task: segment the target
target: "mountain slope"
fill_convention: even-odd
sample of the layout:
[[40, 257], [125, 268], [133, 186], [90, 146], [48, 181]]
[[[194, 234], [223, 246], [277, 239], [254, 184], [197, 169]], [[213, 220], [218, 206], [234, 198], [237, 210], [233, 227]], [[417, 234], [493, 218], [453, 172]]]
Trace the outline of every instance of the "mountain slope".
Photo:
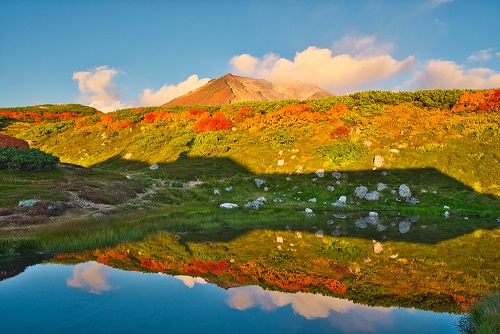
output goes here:
[[228, 104], [246, 101], [274, 101], [292, 99], [302, 100], [332, 96], [329, 92], [323, 90], [315, 85], [292, 81], [280, 84], [276, 84], [266, 80], [237, 76], [231, 74], [227, 74], [219, 78], [212, 80], [203, 86], [184, 95], [167, 102], [162, 106], [173, 106], [178, 105], [182, 106], [197, 105], [211, 105]]

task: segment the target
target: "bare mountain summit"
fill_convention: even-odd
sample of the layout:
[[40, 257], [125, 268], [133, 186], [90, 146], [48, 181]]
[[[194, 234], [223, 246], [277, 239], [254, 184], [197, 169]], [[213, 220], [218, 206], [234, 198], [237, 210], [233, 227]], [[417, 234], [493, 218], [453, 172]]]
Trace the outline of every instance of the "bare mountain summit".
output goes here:
[[304, 99], [318, 98], [332, 96], [330, 93], [312, 84], [308, 84], [295, 81], [277, 84], [266, 80], [237, 76], [231, 74], [227, 74], [219, 78], [211, 80], [206, 84], [186, 94], [176, 98], [162, 105], [167, 106], [211, 105], [228, 104], [246, 101], [273, 101], [291, 99], [306, 100]]

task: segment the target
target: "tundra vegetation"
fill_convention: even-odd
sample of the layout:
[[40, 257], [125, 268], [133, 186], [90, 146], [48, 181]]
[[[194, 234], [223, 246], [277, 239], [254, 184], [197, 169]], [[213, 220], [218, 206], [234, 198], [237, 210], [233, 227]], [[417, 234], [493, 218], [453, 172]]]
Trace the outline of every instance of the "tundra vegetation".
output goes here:
[[[78, 105], [51, 105], [0, 109], [0, 183], [0, 253], [6, 255], [41, 251], [53, 257], [49, 261], [68, 262], [91, 260], [126, 269], [196, 275], [224, 284], [255, 284], [284, 291], [309, 291], [345, 297], [371, 305], [394, 305], [461, 313], [471, 301], [499, 287], [500, 255], [498, 251], [500, 207], [500, 89], [482, 91], [440, 90], [395, 93], [374, 91], [303, 101], [245, 102], [230, 105], [178, 107], [147, 107], [121, 110], [106, 114]], [[35, 156], [21, 167], [10, 167], [8, 159], [20, 155]], [[357, 195], [360, 187], [380, 197], [376, 200]], [[219, 207], [224, 202], [239, 205], [232, 210]], [[5, 257], [0, 264], [15, 271], [11, 262]], [[411, 190], [411, 196], [401, 195], [402, 184]], [[18, 139], [30, 141], [29, 149]]]

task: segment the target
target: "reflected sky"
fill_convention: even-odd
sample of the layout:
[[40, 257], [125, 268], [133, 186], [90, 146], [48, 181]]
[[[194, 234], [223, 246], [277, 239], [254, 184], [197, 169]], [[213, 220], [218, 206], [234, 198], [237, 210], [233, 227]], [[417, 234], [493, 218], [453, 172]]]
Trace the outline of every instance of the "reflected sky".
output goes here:
[[88, 262], [75, 265], [59, 265], [47, 264], [30, 267], [23, 273], [13, 278], [0, 282], [0, 333], [134, 333], [154, 331], [164, 333], [235, 333], [445, 333], [458, 333], [453, 324], [458, 320], [458, 316], [413, 310], [364, 306], [342, 299], [306, 293], [294, 294], [265, 290], [255, 285], [225, 290], [209, 283], [200, 277], [178, 276], [129, 272], [111, 268], [95, 262]]

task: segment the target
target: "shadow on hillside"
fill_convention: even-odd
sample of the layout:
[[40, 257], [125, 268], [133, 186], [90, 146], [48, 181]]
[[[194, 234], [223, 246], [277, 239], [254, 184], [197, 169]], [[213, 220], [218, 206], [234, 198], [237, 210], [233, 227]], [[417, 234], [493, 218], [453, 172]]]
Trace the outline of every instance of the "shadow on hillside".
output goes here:
[[[205, 186], [204, 193], [209, 200], [199, 203], [202, 207], [212, 206], [211, 212], [219, 221], [221, 229], [210, 232], [194, 230], [186, 236], [185, 240], [210, 241], [228, 241], [252, 229], [270, 229], [283, 230], [288, 225], [293, 230], [314, 233], [321, 229], [325, 235], [335, 235], [382, 240], [393, 240], [427, 244], [433, 244], [470, 233], [480, 229], [495, 229], [499, 225], [490, 215], [500, 215], [500, 198], [493, 195], [482, 194], [433, 168], [348, 171], [341, 171], [340, 178], [327, 171], [321, 178], [316, 173], [302, 174], [254, 174], [230, 158], [203, 157], [189, 157], [184, 153], [172, 163], [159, 164], [158, 170], [149, 170], [150, 165], [139, 161], [124, 160], [120, 157], [114, 157], [92, 168], [145, 174], [155, 179], [182, 181], [200, 180], [206, 183], [217, 182], [218, 186], [235, 186], [235, 192], [222, 192], [221, 196], [213, 195], [213, 188]], [[284, 223], [279, 225], [264, 226], [257, 223], [249, 229], [243, 229], [236, 224], [227, 226], [223, 223], [232, 217], [228, 209], [219, 208], [220, 203], [233, 202], [241, 207], [235, 210], [246, 210], [245, 218], [259, 220], [264, 214], [274, 215]], [[357, 186], [366, 186], [369, 192], [375, 191], [379, 183], [387, 184], [388, 189], [380, 191], [381, 197], [378, 201], [369, 201], [353, 194]], [[420, 202], [413, 205], [408, 203], [396, 192], [401, 184], [406, 184], [412, 191], [412, 196]], [[263, 196], [269, 200], [258, 211], [242, 207], [249, 202]], [[342, 196], [347, 196], [348, 206], [340, 207], [331, 205]], [[264, 180], [268, 191], [264, 191], [264, 186], [257, 187], [254, 182], [256, 178]], [[305, 208], [313, 208], [314, 218], [305, 214]], [[379, 213], [377, 220], [368, 217], [371, 210]], [[276, 197], [286, 199], [283, 203], [273, 202]], [[302, 222], [297, 225], [297, 215], [303, 216]], [[328, 191], [326, 186], [333, 186], [335, 191]], [[450, 213], [450, 217], [443, 216], [446, 211]], [[316, 202], [309, 202], [311, 198], [316, 198]], [[467, 216], [457, 212], [468, 212]], [[333, 224], [326, 223], [333, 219]]]

